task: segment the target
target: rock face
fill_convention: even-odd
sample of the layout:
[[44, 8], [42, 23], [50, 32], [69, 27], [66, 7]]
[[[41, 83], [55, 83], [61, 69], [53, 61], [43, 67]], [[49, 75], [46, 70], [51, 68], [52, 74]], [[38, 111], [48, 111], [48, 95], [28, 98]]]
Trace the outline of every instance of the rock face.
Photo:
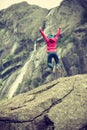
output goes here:
[[[63, 0], [63, 1], [59, 7], [54, 8], [50, 10], [44, 9], [34, 5], [32, 6], [24, 2], [17, 4], [14, 5], [5, 10], [1, 10], [0, 13], [0, 57], [1, 55], [0, 62], [0, 98], [4, 98], [5, 97], [10, 98], [20, 93], [26, 92], [36, 87], [60, 77], [60, 75], [54, 76], [50, 74], [49, 73], [47, 66], [46, 51], [44, 51], [46, 46], [39, 32], [39, 28], [41, 25], [46, 34], [52, 33], [55, 34], [57, 30], [59, 25], [62, 27], [62, 35], [58, 43], [58, 48], [57, 53], [58, 53], [63, 70], [63, 76], [68, 76], [87, 73], [87, 10], [86, 12], [87, 4], [87, 0], [82, 0], [84, 1], [78, 0]], [[37, 42], [37, 49], [35, 43], [35, 42]]]
[[[35, 39], [40, 36], [39, 29], [39, 28], [42, 24], [45, 16], [47, 15], [48, 11], [47, 9], [43, 9], [37, 6], [31, 6], [26, 3], [27, 2], [21, 2], [23, 3], [16, 4], [12, 6], [5, 10], [0, 11], [0, 57], [1, 55], [0, 64], [0, 97], [4, 97], [2, 96], [8, 95], [9, 87], [11, 88], [11, 85], [14, 86], [16, 82], [14, 81], [18, 81], [18, 79], [20, 80], [15, 87], [16, 89], [21, 86], [21, 91], [19, 92], [24, 92], [29, 90], [31, 87], [29, 87], [30, 81], [31, 83], [33, 79], [31, 79], [31, 77], [33, 78], [32, 73], [36, 68], [34, 66], [35, 66], [33, 62], [36, 58], [34, 54], [32, 54], [33, 48], [34, 50], [34, 45]], [[32, 84], [32, 89], [35, 86], [33, 82]], [[23, 89], [22, 85], [26, 86], [28, 86]], [[38, 78], [37, 76], [34, 78]], [[30, 70], [29, 68], [30, 65]], [[33, 66], [31, 65], [33, 64]], [[19, 93], [18, 91], [17, 93]], [[35, 61], [36, 63], [36, 60]], [[32, 69], [33, 68], [33, 71]]]
[[12, 129], [19, 130], [87, 130], [87, 75], [78, 75], [74, 76], [65, 78], [60, 78], [51, 82], [47, 84], [45, 84], [37, 88], [30, 91], [25, 94], [21, 94], [11, 99], [2, 101], [0, 103], [0, 130], [14, 130]]

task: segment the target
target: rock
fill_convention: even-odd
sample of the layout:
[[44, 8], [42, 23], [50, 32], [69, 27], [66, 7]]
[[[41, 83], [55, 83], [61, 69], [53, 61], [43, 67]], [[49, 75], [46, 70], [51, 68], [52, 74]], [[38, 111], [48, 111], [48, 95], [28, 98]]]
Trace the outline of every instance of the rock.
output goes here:
[[30, 91], [25, 94], [21, 94], [13, 98], [8, 100], [4, 100], [0, 102], [0, 129], [3, 130], [14, 130], [12, 129], [19, 130], [66, 130], [86, 130], [87, 126], [87, 76], [86, 74], [84, 75], [78, 75], [70, 77], [62, 78], [60, 78], [51, 82], [47, 84], [45, 84], [35, 89]]

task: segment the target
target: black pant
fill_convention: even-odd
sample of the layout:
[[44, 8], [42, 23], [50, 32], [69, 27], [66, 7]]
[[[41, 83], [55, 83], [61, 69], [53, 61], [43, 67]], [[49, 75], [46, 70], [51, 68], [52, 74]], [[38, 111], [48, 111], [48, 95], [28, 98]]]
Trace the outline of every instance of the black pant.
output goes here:
[[49, 52], [48, 54], [47, 61], [48, 67], [52, 69], [53, 70], [52, 58], [54, 58], [56, 65], [59, 63], [59, 59], [56, 53], [57, 52]]

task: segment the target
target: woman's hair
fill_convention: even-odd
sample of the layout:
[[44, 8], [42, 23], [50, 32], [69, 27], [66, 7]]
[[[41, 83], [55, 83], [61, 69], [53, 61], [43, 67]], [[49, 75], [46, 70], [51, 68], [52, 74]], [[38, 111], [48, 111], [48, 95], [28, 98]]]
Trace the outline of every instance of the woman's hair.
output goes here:
[[46, 37], [51, 38], [55, 37], [54, 36], [53, 34], [50, 34]]

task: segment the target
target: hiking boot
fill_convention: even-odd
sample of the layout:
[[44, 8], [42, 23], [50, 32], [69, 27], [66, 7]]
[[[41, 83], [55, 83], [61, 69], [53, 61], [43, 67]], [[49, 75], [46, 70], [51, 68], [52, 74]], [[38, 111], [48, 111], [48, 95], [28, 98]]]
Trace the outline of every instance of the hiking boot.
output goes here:
[[56, 67], [58, 71], [58, 72], [62, 74], [62, 69], [60, 64], [57, 64], [57, 67]]
[[56, 71], [56, 65], [55, 67], [54, 65], [53, 70], [52, 72], [55, 73]]

